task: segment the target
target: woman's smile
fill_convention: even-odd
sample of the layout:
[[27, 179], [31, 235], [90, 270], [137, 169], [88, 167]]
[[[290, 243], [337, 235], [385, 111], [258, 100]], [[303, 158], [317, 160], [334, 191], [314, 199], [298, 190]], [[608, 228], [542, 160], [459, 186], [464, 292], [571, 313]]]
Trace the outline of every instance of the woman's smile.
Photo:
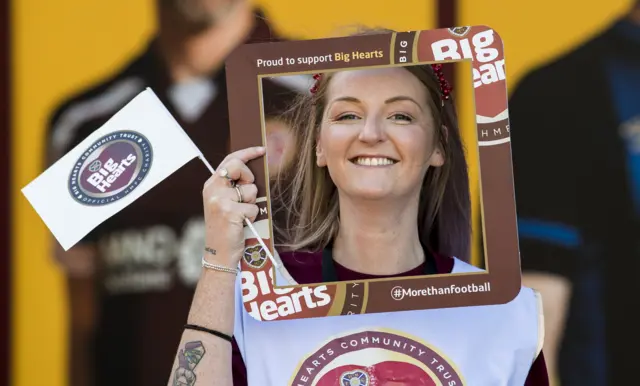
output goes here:
[[351, 159], [350, 161], [357, 166], [368, 167], [388, 167], [392, 166], [398, 162], [400, 162], [389, 157], [381, 156], [358, 156]]

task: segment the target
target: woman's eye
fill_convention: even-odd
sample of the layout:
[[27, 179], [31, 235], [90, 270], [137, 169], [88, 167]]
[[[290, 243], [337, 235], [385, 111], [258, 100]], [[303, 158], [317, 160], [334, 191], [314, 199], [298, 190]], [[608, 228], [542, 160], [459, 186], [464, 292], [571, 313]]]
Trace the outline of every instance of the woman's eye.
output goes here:
[[410, 116], [406, 114], [398, 113], [394, 114], [391, 117], [392, 120], [396, 120], [408, 122], [412, 122], [413, 120], [414, 119]]
[[336, 121], [351, 120], [359, 119], [358, 118], [358, 116], [354, 114], [342, 114], [336, 118]]

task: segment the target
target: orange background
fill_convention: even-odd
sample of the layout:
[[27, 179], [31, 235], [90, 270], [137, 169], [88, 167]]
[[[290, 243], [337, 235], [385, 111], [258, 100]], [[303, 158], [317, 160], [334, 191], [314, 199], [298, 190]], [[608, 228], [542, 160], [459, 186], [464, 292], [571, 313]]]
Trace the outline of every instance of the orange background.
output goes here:
[[[12, 16], [13, 139], [12, 180], [12, 260], [13, 295], [12, 302], [12, 386], [66, 386], [66, 301], [63, 278], [52, 262], [48, 231], [19, 191], [41, 172], [44, 128], [49, 113], [60, 100], [111, 73], [142, 48], [155, 29], [153, 0], [131, 1], [122, 0], [100, 1], [72, 0], [12, 0]], [[583, 0], [539, 0], [529, 7], [527, 3], [504, 0], [458, 0], [458, 25], [486, 24], [495, 29], [504, 40], [508, 87], [514, 86], [523, 74], [532, 67], [555, 57], [596, 33], [631, 4], [631, 0], [614, 0], [587, 7]], [[404, 0], [393, 5], [387, 0], [326, 0], [319, 2], [284, 0], [261, 0], [267, 16], [282, 34], [295, 37], [314, 38], [330, 36], [340, 27], [356, 23], [390, 28], [402, 31], [434, 28], [436, 15], [434, 0]], [[474, 130], [471, 88], [458, 90], [462, 109], [461, 125], [469, 139]], [[465, 84], [470, 84], [469, 66], [460, 66]], [[474, 148], [470, 147], [470, 159], [473, 167]]]

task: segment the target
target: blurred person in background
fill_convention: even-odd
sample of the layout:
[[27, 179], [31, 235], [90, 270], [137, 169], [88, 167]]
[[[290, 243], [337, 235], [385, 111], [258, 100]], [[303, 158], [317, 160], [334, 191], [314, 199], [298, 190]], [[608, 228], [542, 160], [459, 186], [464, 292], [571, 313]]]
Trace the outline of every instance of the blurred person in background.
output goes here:
[[[193, 161], [125, 209], [101, 225], [77, 246], [65, 253], [56, 243], [56, 258], [67, 274], [70, 306], [70, 379], [73, 386], [121, 385], [156, 386], [166, 382], [166, 373], [157, 371], [171, 366], [201, 268], [201, 259], [204, 246], [204, 224], [201, 201], [203, 183], [211, 176], [202, 162]], [[146, 87], [151, 87], [202, 151], [211, 164], [218, 164], [228, 152], [229, 136], [224, 60], [233, 49], [241, 44], [277, 40], [263, 16], [246, 0], [156, 0], [158, 32], [143, 52], [109, 78], [62, 103], [53, 114], [47, 131], [48, 163], [52, 163], [78, 144]], [[275, 116], [285, 109], [299, 86], [308, 93], [309, 82], [304, 77], [289, 77], [285, 82], [274, 78], [263, 82], [266, 113]], [[267, 130], [270, 138], [278, 138], [273, 147], [267, 143], [270, 166], [277, 168], [273, 160], [284, 159], [288, 132], [282, 122], [267, 118]]]
[[293, 145], [293, 134], [284, 120], [275, 117], [270, 120], [269, 125], [266, 126], [266, 137], [268, 145], [267, 165], [269, 176], [273, 178], [277, 176], [281, 166], [288, 164], [291, 160], [292, 152], [290, 150]]
[[629, 317], [638, 304], [637, 287], [640, 264], [640, 1], [636, 1], [631, 10], [601, 33], [555, 61], [529, 73], [516, 88], [509, 102], [516, 192], [524, 285], [538, 289], [543, 295], [546, 326], [545, 353], [550, 372], [558, 372], [561, 386], [599, 386], [628, 384], [637, 372], [637, 355], [633, 354], [640, 338], [634, 318]]

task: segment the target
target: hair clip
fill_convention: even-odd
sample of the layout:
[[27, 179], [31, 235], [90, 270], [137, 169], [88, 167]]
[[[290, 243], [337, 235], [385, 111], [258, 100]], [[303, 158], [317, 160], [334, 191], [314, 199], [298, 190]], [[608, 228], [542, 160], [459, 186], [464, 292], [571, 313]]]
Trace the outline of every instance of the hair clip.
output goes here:
[[431, 64], [432, 68], [435, 74], [439, 81], [443, 100], [447, 100], [450, 98], [450, 94], [452, 90], [452, 88], [445, 78], [443, 73], [441, 64]]
[[314, 94], [316, 93], [318, 89], [319, 83], [322, 77], [322, 74], [318, 73], [313, 75], [313, 79], [315, 80], [314, 84], [311, 88], [310, 91], [313, 95]]

